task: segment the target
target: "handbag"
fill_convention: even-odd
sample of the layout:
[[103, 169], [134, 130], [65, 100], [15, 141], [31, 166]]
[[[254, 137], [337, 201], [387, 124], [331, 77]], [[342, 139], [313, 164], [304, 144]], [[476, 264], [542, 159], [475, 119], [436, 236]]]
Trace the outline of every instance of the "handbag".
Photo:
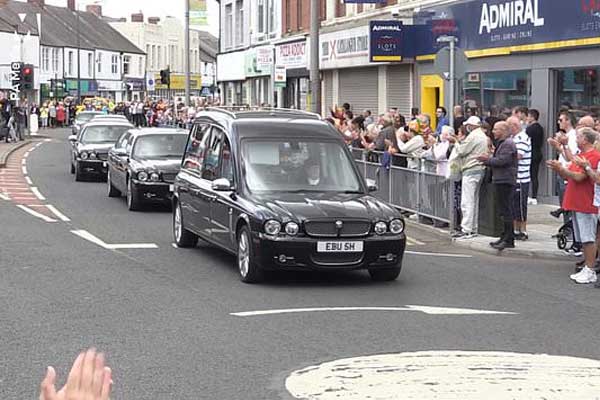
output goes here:
[[455, 145], [451, 152], [450, 156], [448, 160], [448, 167], [446, 171], [445, 178], [452, 181], [458, 181], [462, 179], [462, 159], [458, 155], [457, 148]]

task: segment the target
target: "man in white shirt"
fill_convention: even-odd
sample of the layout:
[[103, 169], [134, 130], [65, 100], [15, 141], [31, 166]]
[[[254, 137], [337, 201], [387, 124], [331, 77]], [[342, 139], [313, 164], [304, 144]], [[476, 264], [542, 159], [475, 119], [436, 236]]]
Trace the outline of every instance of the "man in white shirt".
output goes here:
[[522, 127], [521, 122], [517, 117], [512, 117], [507, 120], [517, 151], [518, 159], [517, 176], [513, 200], [513, 216], [516, 240], [528, 240], [526, 225], [529, 187], [531, 180], [530, 167], [531, 169], [531, 140], [525, 131]]

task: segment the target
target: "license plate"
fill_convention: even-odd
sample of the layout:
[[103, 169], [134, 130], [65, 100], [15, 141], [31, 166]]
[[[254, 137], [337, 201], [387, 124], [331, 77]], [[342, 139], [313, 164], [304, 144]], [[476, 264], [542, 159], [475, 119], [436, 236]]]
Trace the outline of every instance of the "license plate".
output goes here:
[[363, 248], [364, 244], [362, 241], [333, 241], [329, 242], [317, 242], [317, 251], [323, 253], [353, 253], [363, 252]]
[[103, 162], [102, 166], [103, 164], [103, 168], [104, 166], [106, 169], [107, 165], [107, 162]]
[[170, 192], [174, 192], [174, 185], [172, 184], [169, 185], [169, 190]]

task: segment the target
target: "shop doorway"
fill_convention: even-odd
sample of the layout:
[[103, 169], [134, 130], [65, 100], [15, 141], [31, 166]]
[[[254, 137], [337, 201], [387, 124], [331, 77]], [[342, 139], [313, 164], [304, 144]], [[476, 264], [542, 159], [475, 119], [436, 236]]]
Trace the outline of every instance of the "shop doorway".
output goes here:
[[436, 108], [443, 105], [444, 101], [444, 82], [442, 78], [437, 75], [421, 75], [421, 113], [428, 114], [431, 118], [432, 127], [437, 127]]

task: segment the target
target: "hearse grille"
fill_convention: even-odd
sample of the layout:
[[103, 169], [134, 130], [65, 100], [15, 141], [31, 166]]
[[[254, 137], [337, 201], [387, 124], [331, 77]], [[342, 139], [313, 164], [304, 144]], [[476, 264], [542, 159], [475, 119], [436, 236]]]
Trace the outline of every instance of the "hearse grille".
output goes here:
[[[367, 236], [371, 229], [371, 222], [366, 220], [351, 220], [336, 219], [332, 220], [313, 220], [305, 222], [304, 227], [307, 234], [314, 237], [354, 237]], [[341, 229], [339, 226], [338, 222], [341, 222]]]

